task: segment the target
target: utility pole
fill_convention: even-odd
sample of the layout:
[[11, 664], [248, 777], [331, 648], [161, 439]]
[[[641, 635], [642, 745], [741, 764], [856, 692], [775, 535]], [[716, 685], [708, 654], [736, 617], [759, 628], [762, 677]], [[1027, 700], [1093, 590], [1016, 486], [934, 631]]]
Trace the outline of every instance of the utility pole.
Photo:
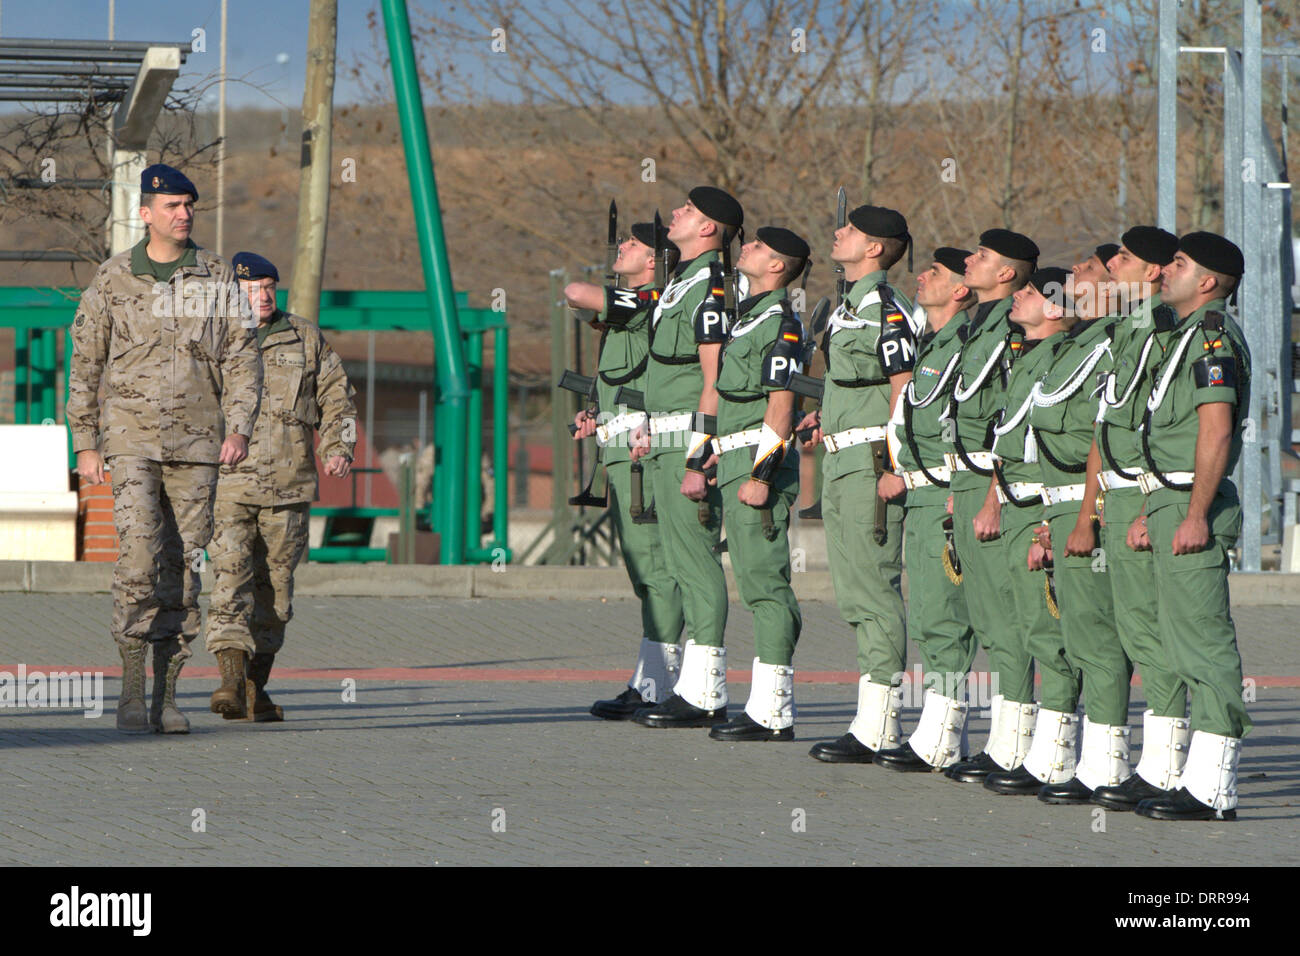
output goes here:
[[227, 30], [228, 0], [222, 0], [221, 7], [220, 62], [217, 168], [216, 250], [218, 255], [224, 255], [224, 194], [226, 150], [226, 99], [227, 77]]
[[331, 164], [332, 111], [337, 33], [337, 0], [311, 0], [303, 110], [299, 200], [295, 255], [288, 306], [290, 311], [314, 321], [318, 320], [319, 305], [326, 240]]

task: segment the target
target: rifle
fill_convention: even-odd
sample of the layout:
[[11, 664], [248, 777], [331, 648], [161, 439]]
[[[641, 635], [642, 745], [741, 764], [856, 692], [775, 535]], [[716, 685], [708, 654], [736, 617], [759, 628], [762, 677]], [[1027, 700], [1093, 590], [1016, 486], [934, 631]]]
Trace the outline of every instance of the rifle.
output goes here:
[[[809, 365], [812, 351], [815, 350], [817, 337], [822, 335], [829, 321], [830, 302], [824, 296], [814, 307], [809, 319], [809, 348], [805, 368]], [[793, 373], [788, 389], [798, 395], [812, 399], [820, 405], [824, 394], [824, 380], [815, 378], [803, 373]], [[801, 519], [818, 519], [822, 517], [820, 497], [813, 505], [798, 512]], [[802, 442], [810, 441], [814, 430], [810, 427], [796, 431], [796, 438]], [[840, 193], [840, 214], [844, 211], [844, 197], [842, 187]], [[843, 267], [836, 265], [841, 278], [836, 281], [842, 285], [843, 281]], [[844, 289], [840, 288], [837, 292], [842, 298]]]
[[[836, 308], [841, 307], [846, 297], [847, 283], [844, 264], [837, 262], [835, 267], [836, 277]], [[845, 190], [842, 185], [837, 192], [836, 229], [837, 232], [847, 224], [847, 199]]]
[[[631, 501], [629, 510], [634, 524], [657, 524], [657, 514], [652, 500], [649, 508], [645, 507], [643, 479], [644, 468], [639, 460], [631, 463]], [[615, 395], [615, 404], [636, 411], [645, 411], [644, 392], [620, 385]]]

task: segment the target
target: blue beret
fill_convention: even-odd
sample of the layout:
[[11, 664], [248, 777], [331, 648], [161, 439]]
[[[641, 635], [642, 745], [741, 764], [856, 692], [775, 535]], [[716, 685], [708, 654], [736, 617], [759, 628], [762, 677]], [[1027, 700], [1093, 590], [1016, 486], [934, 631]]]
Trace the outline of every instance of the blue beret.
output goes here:
[[184, 174], [172, 167], [164, 164], [156, 164], [146, 167], [141, 174], [141, 195], [154, 194], [167, 194], [171, 195], [189, 193], [197, 202], [198, 196], [195, 186]]
[[279, 277], [276, 267], [267, 259], [251, 252], [239, 252], [234, 256], [232, 261], [237, 279], [243, 279], [254, 280], [269, 277], [278, 283]]

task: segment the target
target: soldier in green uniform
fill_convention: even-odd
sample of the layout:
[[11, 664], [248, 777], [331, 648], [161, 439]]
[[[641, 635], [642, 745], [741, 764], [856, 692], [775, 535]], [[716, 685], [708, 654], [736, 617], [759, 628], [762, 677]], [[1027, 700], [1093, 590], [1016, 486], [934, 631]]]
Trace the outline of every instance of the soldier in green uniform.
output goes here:
[[792, 589], [788, 529], [791, 509], [798, 496], [799, 456], [791, 441], [797, 398], [788, 388], [792, 374], [803, 371], [806, 348], [802, 323], [787, 297], [787, 287], [805, 273], [811, 251], [806, 241], [788, 229], [764, 226], [742, 250], [736, 269], [748, 279], [748, 296], [737, 305], [737, 317], [729, 332], [718, 377], [718, 436], [712, 444], [717, 458], [717, 483], [722, 495], [725, 532], [740, 597], [754, 617], [755, 649], [750, 696], [744, 710], [725, 724], [713, 726], [709, 737], [721, 740], [792, 740], [795, 715], [792, 659], [803, 621]]
[[[978, 304], [963, 331], [964, 340], [950, 407], [952, 452], [947, 455], [951, 476], [954, 542], [962, 564], [963, 590], [976, 636], [987, 651], [994, 688], [989, 738], [982, 753], [949, 767], [945, 774], [960, 782], [981, 782], [990, 771], [1016, 769], [1027, 754], [1038, 706], [1033, 703], [1033, 656], [1006, 619], [1015, 602], [1008, 586], [1006, 544], [999, 530], [996, 485], [992, 480], [992, 426], [1002, 406], [1007, 381], [1023, 332], [1008, 321], [1013, 294], [1022, 288], [1036, 265], [1039, 249], [1028, 237], [1002, 228], [983, 232], [976, 252], [966, 261], [965, 283], [978, 297]], [[977, 519], [987, 504], [991, 523]]]
[[1074, 777], [1078, 728], [1077, 706], [1081, 688], [1079, 669], [1066, 650], [1059, 621], [1048, 610], [1040, 559], [1035, 569], [1029, 555], [1042, 518], [1042, 485], [1033, 433], [1027, 422], [1038, 386], [1076, 320], [1067, 290], [1071, 273], [1060, 267], [1038, 268], [1015, 295], [1009, 320], [1025, 331], [1003, 398], [1004, 407], [993, 429], [994, 477], [990, 485], [997, 498], [979, 512], [975, 527], [997, 525], [1004, 542], [1004, 571], [1014, 600], [1013, 613], [1004, 625], [1036, 662], [1041, 676], [1040, 699], [1030, 747], [1019, 767], [989, 772], [984, 781], [985, 789], [1004, 794], [1037, 793], [1044, 784], [1062, 785]]
[[927, 771], [946, 768], [959, 761], [968, 712], [966, 678], [978, 647], [961, 585], [949, 577], [943, 559], [951, 471], [943, 457], [950, 446], [942, 437], [962, 343], [961, 332], [976, 298], [963, 281], [968, 250], [943, 247], [935, 250], [933, 263], [917, 277], [916, 304], [925, 309], [926, 328], [919, 342], [913, 380], [901, 395], [890, 422], [890, 447], [898, 476], [881, 477], [881, 493], [905, 488], [904, 548], [909, 578], [907, 629], [921, 652], [927, 677], [924, 704], [916, 729], [902, 747], [879, 751], [874, 762], [899, 771]]
[[1228, 596], [1229, 551], [1240, 533], [1243, 509], [1230, 475], [1241, 454], [1242, 422], [1251, 383], [1251, 359], [1243, 334], [1235, 321], [1225, 313], [1225, 297], [1234, 293], [1245, 268], [1240, 249], [1226, 238], [1203, 231], [1182, 236], [1174, 259], [1163, 271], [1163, 301], [1175, 313], [1176, 323], [1166, 331], [1157, 316], [1154, 347], [1148, 357], [1146, 379], [1137, 396], [1145, 407], [1141, 437], [1146, 470], [1140, 479], [1147, 507], [1133, 528], [1135, 543], [1152, 549], [1157, 612], [1162, 643], [1176, 671], [1191, 691], [1191, 742], [1176, 792], [1143, 800], [1136, 809], [1140, 815], [1169, 820], [1235, 819], [1237, 772], [1242, 739], [1251, 727], [1242, 696], [1242, 668]]
[[[188, 733], [190, 724], [175, 702], [176, 682], [200, 628], [200, 566], [212, 532], [212, 504], [220, 466], [244, 460], [258, 411], [262, 372], [253, 331], [256, 323], [241, 306], [239, 290], [229, 263], [191, 241], [197, 189], [179, 170], [157, 163], [141, 173], [141, 216], [150, 231], [136, 246], [103, 262], [82, 297], [71, 332], [73, 350], [66, 411], [81, 480], [95, 485], [104, 482], [106, 462], [113, 485], [115, 522], [121, 546], [113, 577], [112, 633], [123, 659], [123, 686], [117, 712], [117, 728], [124, 733]], [[154, 677], [152, 705], [145, 710], [145, 656], [152, 646]]]
[[718, 397], [715, 385], [728, 322], [724, 301], [724, 276], [719, 253], [744, 223], [742, 205], [720, 188], [704, 186], [691, 189], [686, 203], [674, 211], [668, 234], [682, 255], [652, 315], [645, 398], [650, 421], [633, 436], [633, 460], [653, 460], [654, 498], [668, 571], [680, 589], [687, 636], [674, 692], [655, 706], [638, 710], [631, 719], [645, 726], [667, 728], [708, 726], [727, 720], [726, 655], [723, 640], [728, 608], [726, 583], [719, 555], [714, 550], [721, 534], [721, 498], [717, 487], [707, 483], [704, 471], [715, 433]]
[[[602, 448], [610, 495], [610, 511], [631, 584], [641, 605], [642, 635], [637, 662], [626, 689], [613, 699], [597, 701], [590, 710], [594, 716], [612, 720], [629, 720], [636, 710], [667, 698], [680, 670], [681, 649], [678, 642], [684, 622], [680, 589], [668, 572], [658, 524], [633, 522], [632, 464], [627, 440], [644, 415], [616, 407], [615, 397], [620, 386], [642, 391], [649, 358], [649, 325], [655, 302], [654, 283], [656, 238], [654, 222], [633, 224], [630, 237], [621, 243], [613, 267], [621, 285], [606, 287], [584, 282], [570, 283], [563, 292], [570, 306], [598, 313], [594, 325], [604, 334], [596, 373], [599, 416], [581, 410], [575, 419], [575, 441], [595, 434]], [[643, 498], [649, 497], [655, 460], [647, 457], [642, 463]], [[659, 244], [666, 250], [668, 270], [676, 266], [677, 247], [666, 241], [666, 229]]]
[[[258, 321], [257, 336], [263, 369], [261, 405], [246, 460], [220, 468], [214, 510], [214, 537], [210, 548], [214, 577], [206, 640], [207, 650], [216, 656], [223, 684], [211, 695], [210, 709], [226, 718], [274, 723], [283, 720], [283, 709], [274, 703], [265, 689], [292, 615], [293, 575], [308, 549], [309, 510], [319, 491], [315, 460], [318, 453], [327, 475], [343, 478], [349, 473], [355, 445], [356, 418], [355, 395], [339, 359], [315, 323], [277, 308], [275, 298], [278, 269], [262, 256], [242, 251], [231, 260], [237, 277]], [[313, 432], [319, 430], [320, 444], [313, 454]]]
[[[1152, 338], [1157, 319], [1168, 326], [1175, 320], [1171, 310], [1161, 308], [1162, 270], [1177, 253], [1177, 236], [1153, 226], [1134, 226], [1123, 235], [1121, 247], [1107, 264], [1114, 281], [1119, 318], [1107, 320], [1111, 339], [1110, 352], [1098, 366], [1103, 374], [1092, 447], [1089, 453], [1085, 494], [1074, 528], [1066, 542], [1067, 551], [1081, 552], [1095, 547], [1094, 510], [1101, 515], [1100, 541], [1111, 591], [1115, 628], [1123, 649], [1140, 674], [1147, 707], [1143, 716], [1142, 754], [1134, 773], [1116, 785], [1096, 786], [1090, 801], [1109, 809], [1134, 811], [1141, 800], [1176, 790], [1190, 740], [1190, 727], [1186, 718], [1187, 692], [1161, 642], [1154, 600], [1154, 567], [1150, 549], [1135, 550], [1128, 545], [1129, 528], [1143, 511], [1146, 500], [1137, 481], [1144, 470], [1140, 434], [1143, 412], [1137, 393], [1145, 377], [1144, 364], [1155, 343]], [[1094, 495], [1102, 505], [1093, 507]]]
[[833, 741], [817, 743], [809, 753], [826, 762], [869, 762], [879, 750], [896, 748], [901, 741], [899, 714], [906, 645], [904, 605], [901, 594], [902, 540], [902, 507], [877, 496], [878, 473], [887, 469], [886, 426], [895, 400], [910, 380], [916, 353], [915, 333], [909, 321], [911, 305], [885, 282], [888, 269], [898, 262], [911, 243], [905, 218], [896, 210], [867, 205], [850, 211], [847, 224], [836, 232], [831, 258], [842, 265], [850, 285], [845, 300], [832, 315], [823, 342], [827, 368], [822, 411], [809, 413], [798, 428], [813, 428], [812, 441], [824, 444], [822, 505], [830, 568], [841, 616], [855, 630], [859, 670], [857, 713], [847, 733]]

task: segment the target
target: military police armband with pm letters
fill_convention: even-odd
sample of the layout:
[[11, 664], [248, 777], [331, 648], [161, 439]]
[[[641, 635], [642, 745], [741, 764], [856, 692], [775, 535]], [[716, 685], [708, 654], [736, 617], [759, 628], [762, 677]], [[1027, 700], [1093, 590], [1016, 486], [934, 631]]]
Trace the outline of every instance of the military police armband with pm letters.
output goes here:
[[902, 310], [882, 286], [880, 333], [877, 342], [877, 353], [879, 362], [886, 376], [909, 372], [913, 370], [917, 353], [917, 345], [914, 333]]
[[696, 310], [693, 323], [696, 344], [722, 344], [726, 342], [728, 332], [725, 307], [725, 297], [723, 275], [720, 263], [714, 262], [709, 263], [710, 273], [707, 295]]
[[788, 389], [792, 374], [804, 372], [802, 362], [805, 351], [801, 323], [791, 315], [783, 315], [777, 338], [763, 360], [761, 375], [761, 385], [765, 388]]
[[602, 320], [604, 324], [614, 328], [625, 328], [639, 315], [654, 305], [654, 290], [640, 290], [608, 286], [604, 288], [605, 298], [605, 308]]

